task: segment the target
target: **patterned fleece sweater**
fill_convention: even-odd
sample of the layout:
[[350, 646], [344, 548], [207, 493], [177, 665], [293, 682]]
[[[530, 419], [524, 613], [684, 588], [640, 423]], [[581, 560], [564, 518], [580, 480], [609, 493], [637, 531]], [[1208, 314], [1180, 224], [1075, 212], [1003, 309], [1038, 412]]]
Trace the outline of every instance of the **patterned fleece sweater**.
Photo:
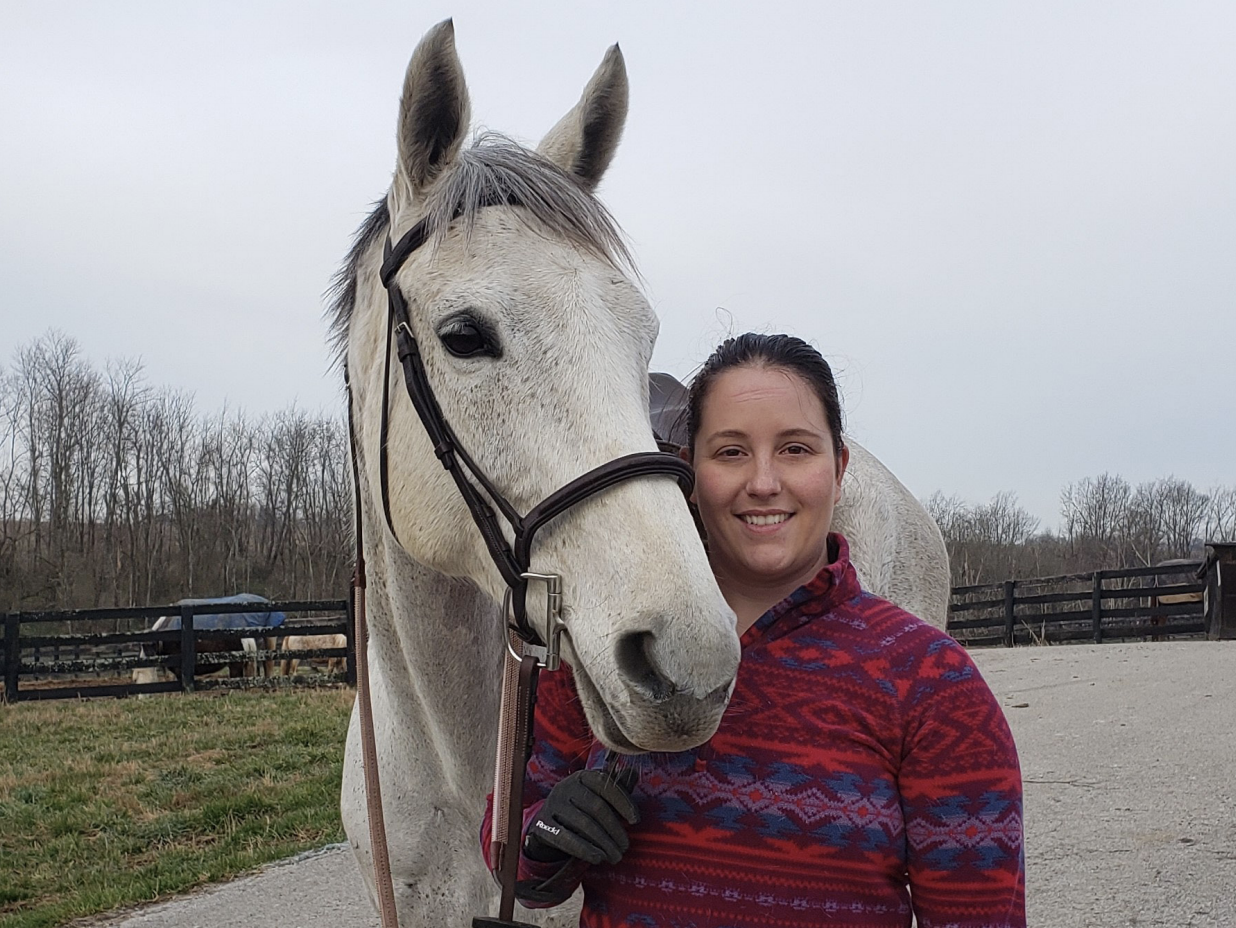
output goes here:
[[[965, 650], [951, 638], [888, 602], [860, 590], [844, 538], [832, 535], [838, 557], [812, 580], [766, 613], [744, 635], [737, 684], [719, 729], [711, 740], [694, 750], [624, 759], [641, 770], [633, 795], [642, 820], [630, 829], [630, 848], [619, 864], [583, 868], [583, 926], [649, 928], [775, 928], [826, 925], [841, 928], [910, 928], [912, 912], [920, 928], [1025, 928], [1021, 779], [1014, 743], [1002, 711]], [[541, 676], [536, 721], [536, 741], [525, 788], [525, 827], [555, 782], [577, 769], [603, 767], [607, 750], [591, 737], [569, 671]], [[559, 868], [520, 857], [520, 880], [543, 880]], [[482, 848], [489, 848], [490, 812], [482, 825]]]

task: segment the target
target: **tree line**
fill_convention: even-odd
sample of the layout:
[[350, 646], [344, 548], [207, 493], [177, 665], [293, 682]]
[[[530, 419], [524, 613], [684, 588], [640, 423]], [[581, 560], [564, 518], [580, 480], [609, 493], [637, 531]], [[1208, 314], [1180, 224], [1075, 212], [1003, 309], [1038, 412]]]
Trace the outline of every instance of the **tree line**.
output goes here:
[[1108, 569], [1150, 566], [1172, 559], [1201, 558], [1206, 541], [1236, 541], [1236, 487], [1218, 487], [1203, 493], [1188, 481], [1171, 476], [1134, 485], [1117, 474], [1105, 473], [1068, 484], [1061, 492], [1060, 529], [1042, 530], [1040, 520], [1019, 505], [1015, 493], [1002, 491], [986, 504], [972, 504], [937, 491], [923, 503], [940, 527], [949, 552], [953, 586], [963, 586]]
[[159, 604], [190, 596], [213, 596], [248, 590], [275, 598], [343, 598], [350, 572], [351, 475], [343, 418], [290, 409], [253, 419], [240, 410], [200, 414], [191, 395], [147, 383], [140, 362], [121, 359], [99, 368], [86, 359], [75, 339], [54, 331], [18, 348], [8, 369], [0, 369], [0, 610]]
[[[342, 416], [315, 415], [294, 408], [252, 419], [239, 409], [200, 414], [191, 395], [149, 384], [138, 361], [122, 360], [95, 367], [72, 338], [54, 331], [18, 348], [8, 369], [0, 369], [0, 610], [141, 605], [245, 591], [277, 598], [342, 598], [351, 570], [351, 480], [346, 431]], [[944, 533], [956, 586], [1120, 567], [1146, 566], [1173, 558], [1200, 557], [1202, 541], [1236, 540], [1236, 486], [1200, 491], [1185, 480], [1169, 477], [1134, 486], [1118, 475], [1106, 473], [1067, 485], [1062, 492], [1060, 529], [1049, 532], [1006, 491], [979, 505], [937, 492], [923, 502]]]

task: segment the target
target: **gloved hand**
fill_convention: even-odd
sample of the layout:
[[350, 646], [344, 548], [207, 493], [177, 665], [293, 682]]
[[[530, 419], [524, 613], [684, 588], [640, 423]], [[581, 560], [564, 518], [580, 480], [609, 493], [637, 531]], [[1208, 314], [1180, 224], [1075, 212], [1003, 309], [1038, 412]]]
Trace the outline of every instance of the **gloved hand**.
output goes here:
[[636, 769], [628, 768], [615, 773], [603, 770], [584, 770], [569, 775], [554, 786], [528, 829], [524, 849], [525, 854], [535, 860], [546, 862], [562, 861], [571, 856], [595, 865], [602, 862], [617, 863], [630, 845], [624, 824], [636, 824], [640, 816], [629, 795], [639, 777]]

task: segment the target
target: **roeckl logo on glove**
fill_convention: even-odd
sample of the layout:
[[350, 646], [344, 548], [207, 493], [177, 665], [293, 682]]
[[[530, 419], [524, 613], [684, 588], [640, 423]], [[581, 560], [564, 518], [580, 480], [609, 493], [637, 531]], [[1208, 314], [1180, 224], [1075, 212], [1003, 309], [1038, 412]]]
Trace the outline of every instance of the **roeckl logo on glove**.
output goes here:
[[560, 828], [556, 827], [552, 827], [546, 824], [542, 821], [538, 819], [535, 823], [535, 827], [545, 831], [551, 834], [556, 835], [560, 833]]

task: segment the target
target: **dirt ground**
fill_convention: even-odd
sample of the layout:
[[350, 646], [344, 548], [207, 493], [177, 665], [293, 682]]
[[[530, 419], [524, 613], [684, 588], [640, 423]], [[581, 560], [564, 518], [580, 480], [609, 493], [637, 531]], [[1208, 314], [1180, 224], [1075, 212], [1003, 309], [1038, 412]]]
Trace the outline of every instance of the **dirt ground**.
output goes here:
[[[1025, 784], [1029, 925], [1039, 928], [1230, 928], [1236, 927], [1236, 643], [1185, 642], [980, 650], [974, 658], [1005, 709], [1018, 744]], [[250, 928], [255, 922], [271, 928], [377, 928], [348, 849], [335, 846], [214, 889], [96, 924], [100, 928]]]
[[977, 664], [1004, 706], [1018, 745], [1025, 784], [1028, 914], [1032, 926], [1079, 926], [1085, 928], [1236, 926], [1236, 642], [1197, 642], [1075, 646], [974, 652]]

